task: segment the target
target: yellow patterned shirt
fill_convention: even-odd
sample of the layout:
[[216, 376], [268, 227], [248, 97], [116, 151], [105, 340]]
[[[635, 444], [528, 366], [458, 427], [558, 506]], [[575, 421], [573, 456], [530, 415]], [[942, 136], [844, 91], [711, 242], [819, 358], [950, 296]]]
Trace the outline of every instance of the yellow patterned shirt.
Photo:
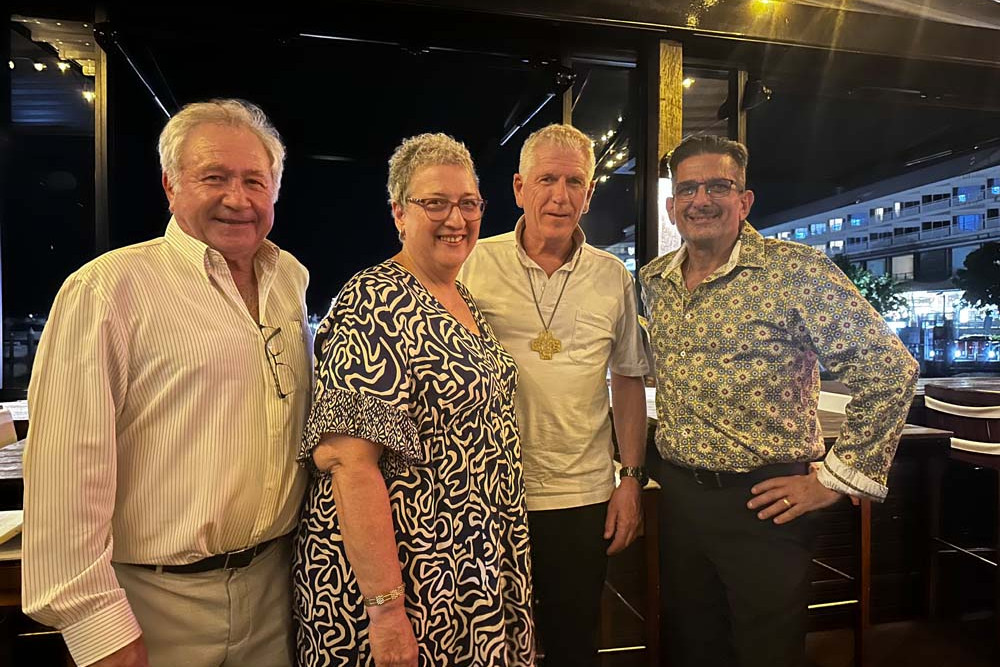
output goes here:
[[837, 491], [882, 500], [887, 493], [886, 480], [917, 379], [918, 364], [880, 316], [825, 254], [806, 245], [764, 238], [746, 222], [729, 260], [689, 293], [680, 270], [687, 252], [685, 247], [654, 260], [640, 271], [656, 365], [658, 425], [655, 444], [662, 457], [679, 465], [718, 471], [744, 472], [772, 463], [817, 460], [826, 452], [817, 411], [820, 386], [818, 361], [849, 388], [853, 397], [846, 410], [846, 419], [835, 444], [825, 457], [819, 471], [820, 482]]

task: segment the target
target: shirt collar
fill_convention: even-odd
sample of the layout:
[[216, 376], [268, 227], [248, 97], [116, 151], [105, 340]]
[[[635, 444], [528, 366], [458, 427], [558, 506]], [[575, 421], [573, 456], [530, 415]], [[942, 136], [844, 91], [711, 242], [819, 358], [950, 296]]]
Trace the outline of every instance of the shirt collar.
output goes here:
[[[222, 254], [201, 241], [186, 233], [177, 222], [175, 218], [171, 217], [164, 235], [165, 241], [182, 256], [203, 271], [206, 277], [210, 276], [214, 267], [226, 266], [225, 259]], [[263, 269], [257, 273], [261, 275], [271, 271], [276, 266], [280, 250], [275, 244], [265, 239], [255, 255], [254, 260], [255, 267]]]
[[[581, 227], [577, 225], [573, 232], [572, 239], [574, 247], [569, 259], [563, 265], [559, 270], [566, 268], [570, 271], [574, 270], [582, 253], [582, 248], [586, 241], [586, 237]], [[523, 247], [521, 239], [525, 225], [525, 219], [523, 214], [516, 223], [514, 231], [515, 244], [518, 257], [522, 264], [529, 268], [540, 268], [537, 263], [528, 256]]]
[[[705, 281], [712, 280], [727, 274], [738, 266], [760, 268], [765, 265], [765, 256], [764, 237], [746, 221], [741, 224], [740, 235], [730, 254], [727, 262], [711, 274]], [[676, 272], [676, 276], [680, 280], [681, 267], [687, 255], [686, 242], [679, 249], [661, 273], [661, 277], [666, 279]]]

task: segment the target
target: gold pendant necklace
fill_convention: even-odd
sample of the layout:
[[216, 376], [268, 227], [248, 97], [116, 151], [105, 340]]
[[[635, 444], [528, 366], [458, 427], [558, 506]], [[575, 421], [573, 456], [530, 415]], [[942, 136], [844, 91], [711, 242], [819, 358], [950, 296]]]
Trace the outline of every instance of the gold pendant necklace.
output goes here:
[[541, 360], [551, 360], [553, 355], [562, 351], [562, 342], [551, 333], [550, 327], [557, 309], [560, 303], [570, 276], [568, 272], [547, 323], [542, 315], [539, 302], [537, 297], [531, 275], [527, 267], [523, 267], [530, 286], [533, 300], [536, 310], [543, 328], [537, 337], [530, 342], [530, 349], [539, 354]]

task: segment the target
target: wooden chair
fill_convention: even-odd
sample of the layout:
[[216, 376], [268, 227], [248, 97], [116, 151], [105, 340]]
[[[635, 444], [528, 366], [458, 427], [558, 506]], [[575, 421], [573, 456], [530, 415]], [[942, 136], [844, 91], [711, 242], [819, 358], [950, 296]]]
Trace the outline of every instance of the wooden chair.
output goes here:
[[[925, 412], [928, 426], [952, 431], [950, 460], [1000, 473], [1000, 393], [970, 388], [952, 388], [928, 383], [925, 388]], [[959, 546], [941, 536], [941, 495], [939, 486], [931, 491], [933, 544], [931, 549], [928, 594], [928, 607], [932, 616], [937, 615], [939, 604], [939, 585], [942, 545], [949, 552], [967, 557], [968, 562], [975, 562], [994, 569], [997, 611], [995, 617], [997, 641], [1000, 645], [1000, 569], [997, 564], [997, 544], [980, 547]], [[1000, 538], [1000, 511], [996, 535]]]

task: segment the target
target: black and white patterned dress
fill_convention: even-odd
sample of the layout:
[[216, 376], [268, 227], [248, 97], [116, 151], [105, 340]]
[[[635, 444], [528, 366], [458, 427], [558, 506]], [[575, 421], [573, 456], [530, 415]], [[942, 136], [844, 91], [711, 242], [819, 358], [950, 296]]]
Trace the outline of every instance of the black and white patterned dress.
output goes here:
[[[317, 333], [316, 391], [300, 454], [305, 461], [324, 433], [340, 433], [384, 444], [380, 466], [388, 489], [406, 595], [406, 609], [415, 630], [421, 666], [516, 666], [534, 663], [528, 535], [519, 444], [513, 401], [517, 374], [513, 359], [502, 347], [463, 286], [458, 285], [481, 331], [481, 338], [468, 331], [404, 268], [390, 260], [357, 274], [344, 287]], [[368, 640], [368, 622], [358, 585], [345, 551], [329, 476], [314, 475], [306, 498], [297, 538], [293, 569], [299, 660], [301, 666], [372, 665]]]

